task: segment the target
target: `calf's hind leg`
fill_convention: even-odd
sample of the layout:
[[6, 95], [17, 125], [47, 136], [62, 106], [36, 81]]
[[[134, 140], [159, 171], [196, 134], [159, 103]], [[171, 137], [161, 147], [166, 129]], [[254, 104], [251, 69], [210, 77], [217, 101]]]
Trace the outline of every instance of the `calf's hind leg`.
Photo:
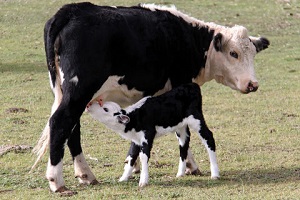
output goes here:
[[180, 155], [178, 170], [176, 177], [180, 177], [185, 175], [186, 166], [186, 162], [188, 153], [190, 138], [190, 132], [188, 126], [186, 126], [180, 130], [176, 131], [176, 135], [179, 143]]
[[205, 146], [209, 156], [211, 173], [211, 178], [213, 179], [217, 179], [220, 177], [219, 172], [216, 155], [216, 147], [214, 138], [212, 133], [207, 126], [204, 120], [203, 116], [198, 118], [201, 120], [194, 120], [197, 122], [192, 123], [191, 128], [192, 126], [194, 130], [198, 132], [201, 140], [204, 145]]

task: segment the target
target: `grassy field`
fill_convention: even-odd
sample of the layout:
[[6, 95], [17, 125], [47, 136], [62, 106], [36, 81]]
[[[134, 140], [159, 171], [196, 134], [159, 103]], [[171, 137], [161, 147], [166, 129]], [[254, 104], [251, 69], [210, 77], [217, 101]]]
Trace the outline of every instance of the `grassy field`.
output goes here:
[[[267, 37], [271, 42], [271, 47], [257, 55], [255, 62], [257, 77], [260, 83], [260, 88], [256, 93], [244, 95], [211, 81], [202, 87], [204, 102], [204, 115], [209, 126], [214, 133], [221, 176], [221, 180], [210, 180], [209, 165], [207, 154], [195, 133], [191, 145], [204, 176], [187, 176], [179, 179], [175, 178], [179, 153], [177, 142], [173, 134], [155, 141], [150, 164], [150, 185], [142, 190], [138, 188], [138, 175], [127, 183], [117, 183], [123, 171], [123, 162], [130, 144], [94, 121], [85, 113], [82, 118], [82, 144], [87, 160], [101, 185], [93, 186], [80, 186], [74, 177], [72, 161], [67, 149], [64, 161], [64, 175], [67, 187], [79, 193], [69, 199], [299, 199], [300, 195], [300, 62], [300, 2], [296, 0], [234, 0], [230, 1], [216, 0], [176, 0], [171, 2], [179, 9], [190, 15], [206, 21], [211, 21], [224, 25], [245, 25], [253, 36], [261, 35]], [[47, 1], [33, 0], [0, 0], [0, 149], [10, 146], [21, 145], [34, 146], [48, 119], [53, 99], [49, 85], [43, 45], [43, 25], [63, 4], [72, 2], [65, 0], [60, 1], [52, 0]], [[0, 199], [59, 199], [59, 195], [51, 193], [48, 188], [48, 181], [44, 178], [47, 160], [46, 156], [32, 174], [27, 174], [36, 157], [28, 150], [14, 149], [0, 156]], [[140, 0], [123, 1], [119, 0], [92, 0], [93, 3], [105, 5], [136, 5]], [[168, 4], [172, 1], [155, 0], [155, 3]]]

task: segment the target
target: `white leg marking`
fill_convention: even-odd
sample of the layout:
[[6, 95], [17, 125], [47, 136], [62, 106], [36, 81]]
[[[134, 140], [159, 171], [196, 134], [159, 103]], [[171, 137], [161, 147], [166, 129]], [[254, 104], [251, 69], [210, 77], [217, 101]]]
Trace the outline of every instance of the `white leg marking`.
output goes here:
[[205, 146], [209, 155], [210, 162], [211, 176], [212, 179], [216, 179], [220, 178], [218, 164], [217, 165], [217, 160], [215, 151], [212, 151], [208, 146], [206, 140], [205, 140], [201, 137], [202, 142]]
[[63, 162], [61, 161], [55, 166], [51, 165], [50, 159], [49, 159], [46, 173], [46, 177], [49, 181], [49, 183], [51, 191], [55, 192], [62, 187], [66, 185], [65, 184], [63, 178]]
[[148, 156], [145, 154], [141, 152], [139, 155], [140, 157], [142, 168], [140, 176], [139, 187], [143, 187], [147, 185], [148, 183], [149, 178], [148, 163]]
[[126, 158], [127, 164], [125, 164], [124, 169], [123, 175], [120, 177], [119, 182], [120, 182], [129, 181], [127, 180], [131, 177], [133, 169], [133, 168], [134, 167], [130, 166], [130, 161], [131, 163], [132, 158], [133, 157], [129, 156]]
[[176, 177], [181, 177], [185, 175], [186, 165], [186, 160], [182, 161], [181, 157], [179, 160], [179, 164], [178, 171]]
[[[186, 126], [182, 128], [183, 129], [178, 130], [176, 136], [178, 140], [180, 146], [183, 147], [185, 145], [186, 139], [188, 136], [186, 132], [186, 128], [187, 128]], [[182, 161], [182, 160], [181, 156], [179, 159], [179, 163], [178, 170], [176, 177], [180, 177], [185, 175], [186, 165], [186, 160]]]
[[80, 154], [74, 158], [74, 163], [75, 177], [78, 178], [79, 182], [83, 184], [90, 184], [94, 181], [96, 181], [96, 177], [94, 175], [91, 171], [90, 168], [87, 163], [84, 157], [83, 153]]

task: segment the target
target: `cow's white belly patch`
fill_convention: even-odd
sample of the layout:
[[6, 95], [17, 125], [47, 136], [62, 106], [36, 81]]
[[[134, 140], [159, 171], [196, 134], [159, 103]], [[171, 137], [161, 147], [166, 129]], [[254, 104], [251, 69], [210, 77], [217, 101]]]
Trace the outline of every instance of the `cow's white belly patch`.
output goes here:
[[[110, 101], [115, 102], [121, 106], [121, 107], [125, 107], [133, 104], [140, 100], [143, 96], [143, 91], [136, 90], [135, 88], [129, 90], [127, 86], [125, 85], [119, 85], [118, 81], [125, 76], [110, 76], [104, 83], [100, 89], [94, 94], [92, 99], [91, 101], [95, 100], [97, 97], [101, 96], [102, 100], [105, 101]], [[154, 96], [157, 96], [162, 94], [168, 91], [172, 88], [170, 80], [168, 79], [163, 89], [160, 90], [155, 93]]]

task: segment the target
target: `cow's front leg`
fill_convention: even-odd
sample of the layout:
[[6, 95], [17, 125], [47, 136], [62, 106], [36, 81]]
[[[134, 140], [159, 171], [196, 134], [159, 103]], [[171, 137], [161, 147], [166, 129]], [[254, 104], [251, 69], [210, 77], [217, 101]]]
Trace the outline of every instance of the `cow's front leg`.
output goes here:
[[74, 164], [75, 176], [79, 181], [82, 184], [90, 184], [94, 185], [99, 183], [96, 179], [96, 178], [92, 172], [86, 161], [82, 151], [80, 136], [80, 122], [78, 122], [72, 130], [72, 132], [67, 144], [70, 150], [73, 160]]
[[181, 177], [185, 175], [186, 165], [186, 161], [189, 147], [190, 137], [190, 132], [188, 127], [184, 127], [183, 129], [177, 131], [176, 134], [179, 143], [180, 155], [178, 171], [176, 177]]
[[132, 142], [126, 159], [126, 163], [124, 167], [124, 171], [123, 174], [119, 180], [119, 182], [127, 181], [131, 176], [134, 168], [134, 166], [138, 157], [140, 150], [140, 146], [137, 145]]

